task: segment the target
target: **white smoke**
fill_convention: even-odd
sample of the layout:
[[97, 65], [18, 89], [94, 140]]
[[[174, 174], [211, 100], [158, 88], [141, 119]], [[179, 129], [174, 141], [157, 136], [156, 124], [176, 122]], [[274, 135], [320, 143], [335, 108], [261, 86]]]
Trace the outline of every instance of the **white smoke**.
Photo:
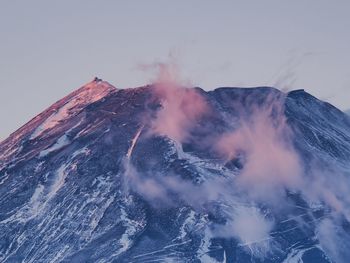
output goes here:
[[[270, 94], [262, 105], [251, 106], [247, 115], [244, 104], [237, 108], [244, 113], [235, 125], [228, 125], [234, 128], [219, 135], [212, 131], [205, 131], [210, 135], [206, 138], [211, 144], [211, 148], [221, 156], [224, 162], [239, 158], [243, 152], [242, 168], [238, 174], [233, 172], [231, 177], [212, 177], [199, 184], [184, 180], [175, 174], [163, 174], [156, 171], [138, 171], [128, 160], [125, 174], [129, 188], [140, 195], [152, 205], [163, 207], [176, 206], [180, 203], [190, 206], [199, 213], [214, 212], [214, 208], [220, 205], [227, 221], [223, 224], [213, 224], [212, 233], [214, 237], [232, 237], [239, 241], [239, 245], [245, 248], [254, 256], [263, 258], [267, 256], [275, 246], [271, 233], [275, 225], [273, 214], [288, 210], [288, 191], [302, 196], [312, 209], [315, 205], [325, 207], [330, 210], [328, 218], [324, 219], [317, 230], [317, 236], [323, 249], [336, 259], [343, 258], [342, 237], [338, 219], [342, 214], [349, 222], [350, 216], [350, 184], [347, 179], [348, 172], [339, 169], [336, 162], [327, 171], [318, 169], [316, 163], [308, 163], [309, 169], [305, 174], [305, 164], [302, 157], [293, 145], [294, 135], [288, 124], [284, 111], [284, 95]], [[161, 64], [159, 80], [156, 84], [156, 93], [162, 100], [162, 107], [151, 122], [151, 134], [166, 136], [180, 145], [189, 138], [191, 130], [202, 116], [210, 111], [210, 107], [201, 95], [178, 84], [178, 76]], [[299, 224], [302, 229], [306, 223], [299, 217]], [[267, 208], [266, 212], [260, 209], [261, 205]], [[228, 121], [237, 122], [236, 118]], [[191, 140], [196, 143], [195, 136]]]

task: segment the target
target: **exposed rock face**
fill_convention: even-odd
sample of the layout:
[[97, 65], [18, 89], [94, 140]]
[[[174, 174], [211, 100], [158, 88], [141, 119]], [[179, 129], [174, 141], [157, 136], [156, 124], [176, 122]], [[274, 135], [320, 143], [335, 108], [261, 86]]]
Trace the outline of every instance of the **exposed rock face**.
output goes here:
[[[284, 94], [275, 89], [266, 87], [246, 89], [234, 88], [221, 88], [207, 92], [197, 88], [173, 93], [165, 98], [152, 86], [121, 90], [116, 89], [106, 82], [97, 79], [67, 96], [33, 119], [0, 144], [0, 262], [319, 262], [346, 262], [350, 257], [349, 191], [350, 151], [350, 119], [344, 113], [300, 90]], [[172, 96], [176, 96], [178, 104], [171, 106]], [[177, 127], [181, 127], [173, 138], [171, 131]], [[192, 114], [200, 105], [202, 110]]]

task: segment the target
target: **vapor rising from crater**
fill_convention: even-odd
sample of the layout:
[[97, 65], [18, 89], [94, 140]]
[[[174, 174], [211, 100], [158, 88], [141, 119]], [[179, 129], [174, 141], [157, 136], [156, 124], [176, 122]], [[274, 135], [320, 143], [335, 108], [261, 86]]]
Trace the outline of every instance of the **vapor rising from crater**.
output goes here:
[[[214, 224], [211, 229], [213, 236], [235, 238], [253, 254], [258, 257], [265, 257], [275, 246], [271, 235], [276, 223], [272, 217], [282, 211], [288, 213], [288, 207], [293, 206], [287, 196], [288, 191], [300, 196], [311, 206], [315, 204], [326, 205], [336, 216], [329, 219], [338, 218], [341, 213], [349, 218], [348, 206], [350, 201], [345, 194], [350, 192], [350, 185], [336, 168], [334, 171], [341, 180], [337, 183], [331, 182], [325, 172], [321, 173], [315, 164], [307, 164], [312, 168], [307, 169], [302, 156], [294, 147], [295, 134], [289, 125], [285, 112], [285, 104], [286, 94], [272, 89], [262, 100], [255, 100], [254, 94], [247, 95], [246, 101], [253, 102], [249, 104], [233, 101], [238, 118], [231, 118], [227, 113], [224, 119], [229, 128], [218, 134], [216, 130], [211, 130], [200, 124], [204, 116], [215, 113], [213, 104], [195, 89], [191, 88], [189, 82], [181, 80], [178, 69], [175, 63], [166, 64], [158, 63], [152, 66], [157, 68], [158, 74], [153, 82], [155, 95], [160, 101], [160, 107], [150, 122], [150, 131], [153, 136], [161, 136], [169, 138], [182, 152], [182, 144], [188, 141], [200, 145], [203, 138], [199, 140], [192, 131], [200, 129], [204, 134], [211, 151], [218, 153], [221, 159], [219, 163], [224, 164], [234, 159], [241, 163], [241, 167], [231, 172], [229, 177], [216, 176], [208, 178], [199, 184], [181, 178], [174, 173], [162, 174], [156, 171], [139, 171], [128, 161], [127, 175], [129, 179], [130, 188], [142, 196], [148, 201], [161, 207], [176, 206], [179, 201], [190, 206], [198, 213], [215, 213], [218, 204], [224, 204], [222, 209], [227, 221], [223, 224]], [[318, 229], [318, 237], [322, 239], [321, 245], [332, 254], [338, 255], [339, 251], [325, 241], [325, 234], [333, 225], [326, 221]], [[333, 242], [338, 242], [338, 237], [334, 234]]]
[[155, 96], [160, 99], [161, 104], [161, 108], [158, 110], [156, 118], [152, 121], [152, 132], [156, 134], [167, 136], [175, 141], [182, 142], [189, 139], [191, 126], [195, 124], [198, 119], [209, 110], [204, 98], [195, 90], [191, 87], [190, 83], [181, 79], [180, 76], [179, 69], [175, 62], [168, 63], [170, 64], [158, 63], [150, 65], [147, 67], [155, 68], [158, 72], [156, 79], [152, 81], [155, 88]]

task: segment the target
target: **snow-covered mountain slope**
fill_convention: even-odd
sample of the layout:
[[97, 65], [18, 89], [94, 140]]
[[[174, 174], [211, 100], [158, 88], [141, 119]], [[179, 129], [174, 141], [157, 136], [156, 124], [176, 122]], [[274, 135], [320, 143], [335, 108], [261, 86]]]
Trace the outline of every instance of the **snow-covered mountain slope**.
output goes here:
[[350, 119], [341, 111], [301, 90], [285, 94], [273, 88], [265, 87], [247, 89], [235, 88], [220, 88], [207, 92], [197, 88], [186, 89], [178, 87], [167, 90], [155, 86], [118, 90], [106, 82], [96, 79], [56, 103], [33, 119], [0, 144], [0, 262], [347, 262], [350, 258], [349, 190], [350, 156]]

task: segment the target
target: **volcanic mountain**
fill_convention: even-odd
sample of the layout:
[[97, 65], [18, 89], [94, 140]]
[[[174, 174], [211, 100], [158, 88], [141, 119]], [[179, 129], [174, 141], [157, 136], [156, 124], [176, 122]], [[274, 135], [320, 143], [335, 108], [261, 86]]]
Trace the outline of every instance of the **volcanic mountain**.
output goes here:
[[160, 83], [132, 89], [117, 89], [101, 79], [95, 79], [54, 104], [11, 135], [0, 144], [0, 262], [350, 262], [350, 179], [350, 118], [335, 107], [314, 97], [303, 90], [297, 90], [285, 93], [270, 87], [244, 88], [218, 88], [211, 91], [182, 87], [173, 83]]

